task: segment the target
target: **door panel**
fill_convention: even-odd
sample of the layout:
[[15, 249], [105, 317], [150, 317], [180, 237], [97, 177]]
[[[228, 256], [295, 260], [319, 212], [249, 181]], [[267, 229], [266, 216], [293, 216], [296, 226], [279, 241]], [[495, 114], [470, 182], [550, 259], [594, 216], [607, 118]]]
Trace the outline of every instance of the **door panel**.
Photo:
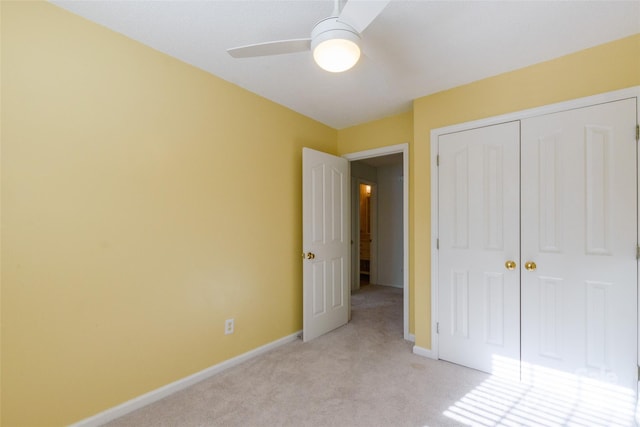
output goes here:
[[349, 165], [346, 159], [309, 149], [303, 148], [303, 249], [306, 254], [314, 254], [303, 259], [303, 341], [308, 341], [347, 323], [349, 307], [349, 250], [350, 246], [348, 208]]
[[507, 270], [504, 263], [508, 260], [519, 262], [519, 122], [514, 122], [440, 136], [439, 141], [439, 314], [439, 358], [497, 374], [494, 365], [496, 355], [518, 362], [520, 341], [519, 328], [519, 278], [517, 270]]
[[533, 369], [547, 368], [611, 382], [635, 389], [637, 377], [636, 339], [637, 335], [637, 267], [636, 254], [637, 236], [636, 143], [634, 135], [636, 116], [636, 99], [620, 101], [522, 120], [522, 226], [522, 262], [535, 261], [537, 268], [531, 271], [522, 270], [522, 360]]

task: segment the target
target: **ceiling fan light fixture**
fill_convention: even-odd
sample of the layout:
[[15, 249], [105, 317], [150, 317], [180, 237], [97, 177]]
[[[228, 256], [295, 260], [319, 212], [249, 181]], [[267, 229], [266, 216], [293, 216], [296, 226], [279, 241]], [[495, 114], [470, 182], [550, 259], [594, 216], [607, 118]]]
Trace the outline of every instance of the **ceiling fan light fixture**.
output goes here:
[[355, 30], [346, 24], [339, 22], [335, 16], [324, 20], [317, 24], [312, 33], [312, 37], [311, 48], [315, 62], [323, 69], [327, 71], [336, 73], [346, 71], [352, 68], [358, 61], [360, 57], [360, 36]]
[[352, 68], [358, 61], [360, 57], [360, 49], [358, 45], [352, 41], [347, 39], [336, 38], [324, 41], [317, 46], [313, 52], [313, 56], [316, 63], [323, 69], [327, 71], [336, 73], [346, 71]]

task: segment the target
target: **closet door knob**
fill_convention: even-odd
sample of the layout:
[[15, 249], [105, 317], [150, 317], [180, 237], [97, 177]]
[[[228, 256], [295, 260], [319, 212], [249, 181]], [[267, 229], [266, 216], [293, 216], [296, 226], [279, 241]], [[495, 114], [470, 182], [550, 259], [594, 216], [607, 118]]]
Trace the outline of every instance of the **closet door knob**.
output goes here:
[[511, 260], [509, 260], [505, 262], [505, 268], [508, 270], [515, 270], [516, 266], [516, 262]]
[[536, 270], [537, 266], [535, 262], [531, 261], [529, 261], [525, 263], [525, 269], [528, 271], [532, 271]]

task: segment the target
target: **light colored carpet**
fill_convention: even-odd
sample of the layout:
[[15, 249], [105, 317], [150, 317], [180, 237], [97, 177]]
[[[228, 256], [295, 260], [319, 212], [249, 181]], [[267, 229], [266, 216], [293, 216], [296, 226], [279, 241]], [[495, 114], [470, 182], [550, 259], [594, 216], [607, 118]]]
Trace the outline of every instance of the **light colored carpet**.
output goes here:
[[[502, 381], [484, 373], [441, 361], [435, 361], [412, 354], [412, 343], [402, 340], [402, 289], [369, 285], [352, 295], [352, 322], [309, 343], [293, 342], [221, 373], [162, 400], [114, 421], [109, 426], [370, 426], [454, 426], [467, 425], [490, 426], [561, 426], [630, 425], [634, 415], [621, 415], [621, 409], [599, 401], [606, 410], [602, 413], [593, 412], [596, 405], [567, 401], [566, 396], [554, 396], [553, 391], [533, 392], [531, 388], [521, 384]], [[624, 411], [634, 410], [625, 404]]]

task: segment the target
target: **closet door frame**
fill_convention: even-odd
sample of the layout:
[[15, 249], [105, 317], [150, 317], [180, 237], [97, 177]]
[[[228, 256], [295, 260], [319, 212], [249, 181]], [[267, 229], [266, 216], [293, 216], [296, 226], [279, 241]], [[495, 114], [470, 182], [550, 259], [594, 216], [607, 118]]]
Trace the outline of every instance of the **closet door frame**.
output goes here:
[[[439, 226], [437, 213], [439, 209], [438, 199], [438, 168], [437, 164], [438, 148], [438, 140], [440, 135], [469, 130], [476, 128], [504, 123], [579, 108], [636, 97], [636, 105], [637, 123], [640, 123], [640, 86], [633, 87], [572, 100], [543, 106], [478, 120], [435, 129], [430, 131], [431, 201], [430, 208], [432, 213], [431, 220], [431, 349], [426, 349], [414, 347], [414, 353], [434, 359], [439, 359], [439, 352], [437, 324], [439, 318], [438, 305], [439, 272], [438, 270], [439, 256], [437, 244]], [[638, 240], [640, 243], [640, 215], [637, 211], [638, 229]], [[640, 336], [638, 342], [638, 363], [640, 367]], [[640, 201], [640, 177], [637, 187]], [[638, 319], [638, 330], [640, 335], [640, 319]], [[640, 291], [639, 296], [638, 307], [640, 307]], [[637, 162], [640, 166], [640, 157]], [[637, 280], [640, 282], [640, 273]]]

